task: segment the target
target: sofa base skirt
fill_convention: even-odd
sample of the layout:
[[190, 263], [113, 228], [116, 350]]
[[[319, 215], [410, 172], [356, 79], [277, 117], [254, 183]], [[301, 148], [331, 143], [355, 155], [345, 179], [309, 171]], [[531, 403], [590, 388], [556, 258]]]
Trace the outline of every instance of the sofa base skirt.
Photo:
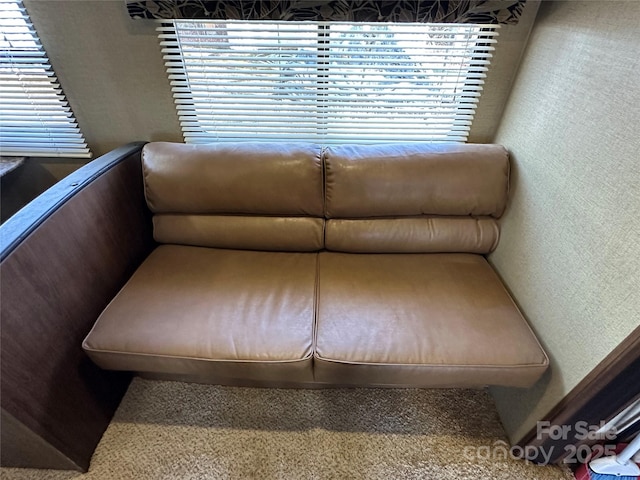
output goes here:
[[374, 388], [413, 389], [420, 388], [427, 389], [434, 388], [485, 389], [488, 385], [480, 383], [474, 384], [460, 382], [456, 384], [450, 380], [435, 381], [425, 381], [413, 383], [400, 383], [396, 382], [382, 383], [366, 382], [362, 380], [356, 380], [339, 382], [331, 381], [296, 381], [290, 378], [285, 380], [278, 380], [254, 379], [238, 377], [217, 376], [198, 374], [186, 374], [151, 372], [135, 372], [138, 377], [150, 380], [161, 381], [172, 381], [177, 382], [240, 387], [263, 388], [302, 389], [329, 389], [352, 388]]
[[416, 388], [461, 388], [475, 390], [480, 390], [486, 387], [486, 385], [467, 386], [465, 385], [452, 385], [426, 386], [407, 384], [399, 384], [395, 383], [381, 384], [336, 383], [330, 382], [304, 382], [265, 380], [252, 380], [244, 378], [214, 377], [207, 375], [191, 375], [171, 373], [145, 372], [136, 372], [136, 376], [149, 380], [190, 383], [198, 383], [206, 385], [221, 385], [230, 387], [275, 388], [308, 389], [317, 390], [328, 388], [405, 388], [409, 389]]
[[[215, 385], [263, 388], [287, 388], [316, 389], [341, 387], [341, 385], [325, 384], [319, 383], [312, 380], [306, 381], [304, 380], [296, 381], [290, 378], [281, 380], [273, 379], [269, 380], [265, 379], [256, 379], [237, 377], [218, 376], [193, 374], [178, 374], [151, 372], [136, 372], [136, 375], [142, 378], [152, 380], [169, 381]], [[349, 387], [348, 385], [344, 385], [343, 387]]]

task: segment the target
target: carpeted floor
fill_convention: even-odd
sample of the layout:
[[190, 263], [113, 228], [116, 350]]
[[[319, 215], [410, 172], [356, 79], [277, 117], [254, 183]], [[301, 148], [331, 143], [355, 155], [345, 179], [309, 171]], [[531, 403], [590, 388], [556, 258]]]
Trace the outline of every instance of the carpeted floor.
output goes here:
[[95, 453], [88, 473], [17, 469], [0, 469], [2, 479], [102, 479], [106, 480], [217, 479], [470, 479], [556, 480], [573, 478], [568, 471], [555, 467], [539, 467], [503, 456], [506, 439], [490, 396], [485, 390], [432, 390], [370, 389], [308, 390], [263, 389], [213, 386], [135, 379]]

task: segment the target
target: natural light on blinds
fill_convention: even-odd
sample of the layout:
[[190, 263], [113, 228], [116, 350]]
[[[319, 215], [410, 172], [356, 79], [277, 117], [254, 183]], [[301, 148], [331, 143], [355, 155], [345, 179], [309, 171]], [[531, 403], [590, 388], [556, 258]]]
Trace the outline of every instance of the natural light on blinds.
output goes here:
[[496, 26], [460, 24], [360, 24], [304, 22], [173, 21], [157, 28], [185, 140], [189, 143], [251, 139], [261, 141], [309, 141], [323, 143], [359, 142], [366, 143], [403, 141], [466, 141], [497, 36]]
[[51, 67], [47, 56], [22, 3], [14, 0], [0, 0], [0, 153], [4, 156], [91, 157], [91, 155], [71, 110]]

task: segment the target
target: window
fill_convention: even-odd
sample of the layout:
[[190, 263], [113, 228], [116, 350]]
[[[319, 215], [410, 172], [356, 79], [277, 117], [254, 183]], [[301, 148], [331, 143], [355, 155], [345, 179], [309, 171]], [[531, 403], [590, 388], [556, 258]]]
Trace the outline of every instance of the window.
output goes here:
[[24, 7], [21, 2], [3, 0], [0, 5], [0, 153], [5, 156], [90, 157], [90, 152], [81, 133], [37, 35]]
[[368, 143], [403, 141], [466, 141], [497, 34], [496, 26], [460, 24], [357, 24], [316, 22], [173, 21], [157, 28], [185, 140], [189, 143], [254, 139], [258, 141], [309, 141], [326, 144], [350, 142]]

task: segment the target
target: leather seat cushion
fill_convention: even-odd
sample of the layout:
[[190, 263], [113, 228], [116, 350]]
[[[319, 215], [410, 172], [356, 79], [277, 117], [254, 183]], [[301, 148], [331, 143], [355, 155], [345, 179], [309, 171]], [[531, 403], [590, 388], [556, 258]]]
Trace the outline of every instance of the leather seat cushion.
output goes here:
[[168, 245], [160, 245], [145, 261], [104, 311], [83, 343], [86, 352], [99, 366], [108, 369], [185, 374], [206, 374], [221, 380], [236, 378], [278, 381], [311, 381], [317, 254], [243, 251]]
[[534, 335], [485, 257], [473, 254], [351, 254], [323, 252], [319, 254], [319, 304], [316, 336], [315, 381], [359, 385], [462, 386], [502, 385], [527, 386], [535, 382], [547, 368], [548, 360]]

